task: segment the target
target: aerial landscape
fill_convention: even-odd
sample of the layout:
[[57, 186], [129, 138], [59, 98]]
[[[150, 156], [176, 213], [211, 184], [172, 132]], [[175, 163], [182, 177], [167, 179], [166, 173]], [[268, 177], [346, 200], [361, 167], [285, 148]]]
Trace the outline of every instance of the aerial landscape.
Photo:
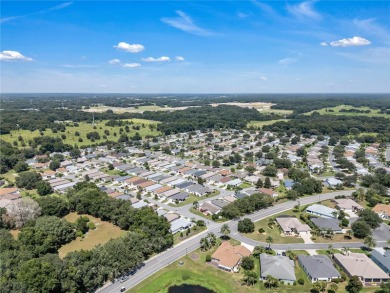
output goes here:
[[132, 1], [2, 1], [0, 13], [0, 291], [6, 293], [84, 293], [198, 293], [307, 292], [390, 293], [390, 1]]

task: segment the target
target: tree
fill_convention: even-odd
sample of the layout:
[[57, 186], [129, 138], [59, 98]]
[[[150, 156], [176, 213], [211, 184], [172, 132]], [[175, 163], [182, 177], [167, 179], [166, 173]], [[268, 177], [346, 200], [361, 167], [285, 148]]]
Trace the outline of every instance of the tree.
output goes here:
[[263, 186], [263, 180], [262, 182], [261, 178], [259, 178], [256, 183], [256, 188], [262, 188]]
[[315, 290], [317, 292], [324, 292], [326, 288], [327, 284], [326, 282], [322, 281], [318, 281], [314, 283], [313, 284], [313, 290]]
[[60, 218], [61, 218], [67, 215], [70, 211], [68, 202], [64, 199], [60, 197], [49, 196], [47, 197], [41, 197], [37, 199], [39, 205], [41, 209], [42, 215], [52, 216], [56, 216]]
[[220, 166], [220, 162], [218, 160], [214, 160], [212, 163], [212, 167], [215, 168], [219, 168]]
[[254, 259], [253, 258], [248, 256], [249, 257], [243, 257], [241, 263], [241, 267], [245, 270], [253, 270], [255, 266], [254, 261]]
[[257, 281], [258, 276], [257, 276], [256, 272], [250, 270], [246, 270], [244, 273], [243, 281], [249, 286], [255, 284]]
[[23, 172], [28, 170], [28, 164], [22, 161], [18, 161], [20, 162], [17, 162], [15, 166], [12, 168], [18, 173]]
[[272, 177], [276, 176], [277, 172], [277, 168], [273, 166], [269, 165], [268, 166], [267, 165], [263, 171], [263, 175]]
[[193, 208], [196, 210], [200, 209], [199, 208], [199, 202], [198, 201], [194, 201], [193, 204]]
[[267, 236], [266, 240], [267, 241], [265, 242], [269, 244], [269, 248], [271, 248], [271, 244], [273, 243], [273, 238], [271, 236]]
[[380, 225], [380, 224], [382, 221], [378, 214], [369, 209], [365, 209], [359, 213], [359, 220], [366, 222], [372, 229], [378, 228]]
[[22, 198], [22, 200], [14, 203], [10, 206], [10, 209], [8, 213], [10, 220], [10, 221], [16, 228], [20, 228], [24, 226], [27, 222], [35, 219], [39, 216], [41, 212], [41, 208], [39, 207], [38, 203], [33, 200], [30, 198]]
[[221, 226], [220, 233], [223, 234], [223, 235], [226, 240], [231, 232], [229, 226], [226, 224], [224, 224]]
[[352, 276], [349, 281], [348, 284], [345, 289], [350, 293], [356, 293], [360, 292], [363, 287], [363, 286], [358, 276]]
[[376, 246], [376, 242], [373, 236], [371, 235], [367, 235], [364, 240], [364, 244], [369, 248], [374, 248]]
[[372, 234], [371, 228], [366, 222], [358, 220], [359, 221], [354, 222], [351, 227], [355, 237], [360, 238], [364, 238], [367, 236]]
[[249, 174], [253, 174], [256, 170], [257, 169], [253, 166], [249, 165], [250, 166], [246, 166], [245, 169]]
[[275, 288], [279, 286], [279, 284], [278, 280], [270, 275], [267, 275], [266, 279], [264, 283], [265, 286], [271, 290], [273, 288]]
[[41, 176], [37, 173], [33, 172], [23, 172], [21, 173], [20, 173], [15, 182], [17, 187], [21, 188], [25, 188], [29, 190], [36, 188], [36, 183], [42, 180]]
[[390, 291], [390, 283], [389, 281], [387, 282], [382, 282], [379, 290], [376, 290], [375, 293], [389, 293]]
[[272, 186], [271, 183], [271, 182], [269, 177], [266, 177], [264, 183], [264, 188], [270, 188]]
[[204, 179], [203, 179], [200, 177], [198, 177], [197, 182], [198, 184], [203, 185], [204, 183]]
[[53, 190], [51, 186], [47, 181], [41, 181], [43, 180], [36, 182], [37, 193], [42, 196], [48, 195], [49, 194], [53, 192]]
[[333, 282], [332, 281], [329, 285], [329, 290], [333, 291], [331, 292], [333, 293], [337, 292], [338, 288], [337, 284]]
[[260, 254], [265, 252], [265, 247], [263, 246], [255, 246], [253, 251], [252, 254], [253, 256], [257, 258]]
[[54, 171], [58, 169], [61, 166], [59, 161], [55, 160], [54, 160], [50, 162], [49, 167], [50, 169]]
[[249, 218], [245, 218], [242, 220], [238, 221], [238, 231], [241, 233], [250, 233], [254, 232], [254, 224]]

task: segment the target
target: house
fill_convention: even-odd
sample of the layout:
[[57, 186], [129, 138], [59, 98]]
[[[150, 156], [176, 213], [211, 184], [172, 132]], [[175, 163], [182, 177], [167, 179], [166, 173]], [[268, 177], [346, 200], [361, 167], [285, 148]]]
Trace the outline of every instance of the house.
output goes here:
[[195, 195], [199, 196], [203, 196], [212, 192], [212, 190], [211, 189], [207, 187], [202, 187], [204, 188], [199, 189], [194, 192]]
[[369, 284], [369, 285], [373, 284], [380, 285], [381, 282], [387, 282], [390, 278], [385, 272], [366, 255], [361, 253], [350, 253], [347, 255], [337, 253], [333, 255], [335, 263], [339, 265], [349, 276], [358, 276], [363, 285]]
[[343, 182], [342, 181], [335, 178], [329, 178], [324, 180], [324, 184], [328, 186], [329, 187], [333, 188], [339, 185], [343, 185]]
[[339, 223], [337, 219], [331, 218], [324, 218], [320, 217], [318, 218], [314, 217], [310, 219], [314, 224], [316, 226], [322, 231], [326, 231], [329, 230], [333, 231], [333, 233], [341, 234], [342, 233], [342, 229], [339, 225]]
[[302, 224], [296, 217], [284, 216], [280, 216], [282, 217], [277, 217], [276, 220], [285, 235], [292, 235], [298, 233], [307, 233], [312, 230], [310, 228], [307, 224]]
[[[306, 209], [306, 212], [320, 217], [331, 218], [336, 218], [338, 213], [338, 212], [336, 209], [330, 208], [326, 206], [318, 204], [313, 204]], [[336, 213], [336, 217], [335, 215], [334, 213]]]
[[336, 207], [340, 210], [355, 212], [358, 212], [363, 210], [364, 208], [353, 200], [352, 199], [342, 198], [340, 199], [335, 199], [334, 202], [336, 203]]
[[278, 193], [277, 193], [271, 189], [267, 188], [259, 188], [258, 191], [264, 194], [268, 195], [272, 197], [277, 197], [278, 195]]
[[316, 255], [312, 256], [306, 255], [298, 255], [298, 261], [308, 276], [312, 283], [318, 281], [323, 281], [330, 282], [334, 279], [342, 277], [338, 271], [333, 265], [332, 261], [327, 256], [323, 255]]
[[242, 184], [242, 181], [239, 179], [234, 179], [225, 183], [228, 185], [233, 186], [238, 186]]
[[372, 250], [370, 257], [386, 274], [390, 275], [390, 250], [385, 250], [382, 248], [374, 248], [376, 249]]
[[245, 247], [241, 245], [236, 246], [232, 246], [228, 241], [224, 241], [218, 248], [211, 256], [213, 262], [217, 264], [219, 268], [232, 272], [238, 272], [238, 267], [243, 257], [251, 256], [250, 255], [252, 252]]
[[171, 226], [170, 231], [171, 229], [172, 234], [175, 234], [188, 228], [191, 226], [191, 221], [187, 220], [189, 219], [182, 218], [181, 218], [171, 221]]
[[41, 176], [43, 180], [47, 180], [54, 179], [56, 176], [56, 171], [51, 170], [48, 170], [44, 171], [41, 175]]
[[265, 280], [269, 274], [270, 275], [278, 280], [288, 284], [293, 284], [296, 279], [294, 268], [295, 268], [294, 261], [288, 257], [284, 256], [274, 256], [263, 253], [260, 256], [260, 263], [261, 267], [260, 278], [261, 280]]
[[180, 192], [175, 194], [168, 198], [171, 200], [174, 201], [183, 201], [189, 197], [189, 193], [185, 192]]
[[284, 181], [284, 185], [287, 190], [291, 190], [295, 183], [293, 180], [289, 179], [285, 179]]
[[166, 213], [164, 216], [167, 220], [169, 222], [175, 221], [176, 220], [180, 218], [180, 216], [178, 214], [174, 213]]
[[211, 214], [211, 215], [220, 213], [221, 209], [221, 208], [216, 206], [210, 202], [204, 202], [199, 208], [200, 211], [205, 214]]
[[388, 204], [378, 204], [371, 210], [378, 214], [381, 218], [386, 220], [390, 220], [390, 205]]

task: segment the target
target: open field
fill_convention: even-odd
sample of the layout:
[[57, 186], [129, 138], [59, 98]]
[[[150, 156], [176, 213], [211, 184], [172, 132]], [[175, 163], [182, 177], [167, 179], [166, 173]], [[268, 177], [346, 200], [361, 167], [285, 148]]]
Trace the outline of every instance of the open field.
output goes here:
[[[310, 115], [314, 112], [317, 112], [322, 115], [331, 115], [350, 116], [359, 116], [376, 117], [380, 117], [389, 118], [390, 120], [390, 114], [381, 114], [380, 115], [379, 110], [368, 108], [370, 107], [355, 107], [347, 105], [342, 105], [338, 106], [329, 108], [325, 108], [305, 113], [305, 115]], [[364, 113], [346, 112], [340, 112], [341, 109], [348, 110], [353, 109], [367, 111], [365, 110], [369, 110], [372, 112], [368, 113]]]
[[[277, 244], [298, 243], [305, 243], [301, 237], [289, 236], [281, 236], [281, 232], [277, 223], [276, 222], [273, 224], [273, 228], [269, 228], [268, 224], [269, 218], [268, 218], [255, 222], [255, 230], [253, 233], [243, 234], [247, 237], [254, 240], [262, 242], [266, 242], [266, 238], [270, 235], [273, 239], [273, 243]], [[290, 210], [271, 216], [275, 219], [277, 217], [282, 215], [297, 216], [299, 215], [299, 213], [295, 213], [291, 210]], [[259, 228], [262, 228], [266, 231], [263, 233], [258, 232]], [[272, 243], [271, 246], [272, 248]]]
[[290, 120], [288, 119], [279, 119], [277, 120], [260, 121], [250, 121], [247, 125], [247, 127], [252, 127], [250, 126], [257, 127], [262, 127], [266, 125], [271, 125], [277, 122], [283, 122], [281, 121], [287, 122]]
[[114, 107], [108, 106], [100, 105], [96, 107], [92, 107], [88, 109], [83, 109], [84, 112], [97, 113], [102, 113], [108, 111], [106, 110], [111, 110], [115, 113], [117, 114], [128, 113], [142, 113], [146, 111], [170, 111], [183, 110], [189, 108], [187, 107], [167, 107], [169, 106], [162, 107], [154, 105], [147, 106], [131, 107]]
[[[66, 136], [66, 138], [62, 139], [64, 143], [72, 145], [72, 146], [76, 144], [80, 147], [95, 144], [106, 141], [106, 140], [117, 141], [120, 135], [120, 128], [124, 128], [124, 126], [105, 126], [106, 120], [94, 123], [96, 124], [94, 125], [83, 122], [78, 123], [78, 126], [73, 126], [73, 122], [71, 126], [67, 126], [65, 132], [61, 132], [53, 133], [51, 129], [48, 129], [43, 132], [44, 136], [57, 137], [61, 138], [62, 134]], [[157, 136], [161, 133], [154, 129], [152, 131], [148, 126], [152, 124], [156, 125], [160, 122], [142, 119], [128, 119], [134, 123], [130, 125], [129, 124], [130, 132], [123, 132], [131, 138], [137, 131], [143, 139], [146, 135]], [[28, 141], [40, 136], [39, 130], [34, 131], [24, 130], [19, 130], [17, 131], [13, 131], [9, 134], [1, 135], [0, 138], [8, 142], [13, 143], [14, 141], [18, 141], [18, 146], [21, 147], [21, 143], [17, 140], [20, 135], [23, 139], [28, 146]], [[87, 133], [95, 131], [98, 132], [101, 139], [97, 139], [93, 142], [86, 137]], [[106, 135], [107, 139], [103, 139], [104, 131], [109, 130], [109, 135]], [[140, 129], [136, 130], [131, 127], [140, 127]], [[77, 131], [81, 135], [75, 136]], [[80, 137], [83, 141], [82, 142], [78, 141]], [[116, 133], [116, 136], [113, 134]]]
[[211, 104], [212, 106], [225, 105], [229, 105], [241, 107], [246, 108], [253, 108], [264, 114], [269, 114], [286, 115], [290, 114], [294, 111], [290, 110], [271, 109], [271, 106], [276, 105], [272, 103], [260, 102], [247, 102], [249, 103], [241, 102], [230, 102], [228, 103], [217, 103]]
[[[69, 253], [73, 251], [83, 250], [90, 250], [94, 248], [97, 244], [103, 244], [107, 242], [111, 239], [118, 238], [126, 233], [118, 227], [108, 222], [99, 219], [89, 215], [81, 215], [86, 216], [96, 225], [96, 230], [91, 230], [85, 235], [84, 239], [79, 237], [71, 242], [63, 246], [59, 250], [59, 254], [60, 258], [65, 257]], [[76, 213], [71, 213], [63, 218], [69, 222], [75, 222], [80, 215]]]

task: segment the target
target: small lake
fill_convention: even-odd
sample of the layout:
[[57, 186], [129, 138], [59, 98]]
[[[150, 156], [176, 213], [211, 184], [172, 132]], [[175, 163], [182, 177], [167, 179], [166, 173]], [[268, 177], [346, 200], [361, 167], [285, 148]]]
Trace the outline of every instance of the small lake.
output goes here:
[[213, 291], [198, 285], [189, 285], [185, 284], [183, 285], [170, 287], [168, 291], [168, 293], [217, 293]]

